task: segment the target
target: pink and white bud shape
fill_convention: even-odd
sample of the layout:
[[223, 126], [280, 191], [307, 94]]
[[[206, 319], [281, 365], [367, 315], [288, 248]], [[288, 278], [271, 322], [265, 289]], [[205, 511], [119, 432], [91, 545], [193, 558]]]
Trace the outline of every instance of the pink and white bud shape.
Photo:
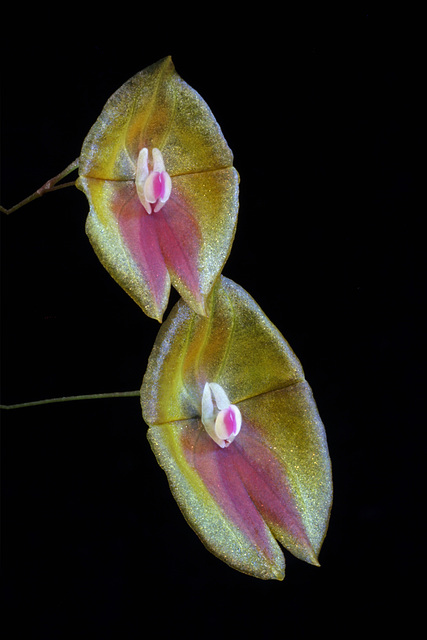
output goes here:
[[202, 423], [210, 437], [222, 448], [228, 447], [233, 441], [240, 431], [242, 422], [241, 413], [237, 406], [231, 404], [224, 390], [219, 384], [206, 382], [202, 397], [202, 413], [201, 417]]
[[135, 183], [138, 196], [141, 203], [149, 215], [152, 211], [151, 205], [154, 204], [154, 212], [159, 211], [164, 205], [170, 197], [172, 185], [170, 176], [166, 171], [161, 151], [153, 147], [151, 169], [149, 165], [148, 158], [149, 153], [147, 148], [143, 148], [139, 153], [137, 162]]

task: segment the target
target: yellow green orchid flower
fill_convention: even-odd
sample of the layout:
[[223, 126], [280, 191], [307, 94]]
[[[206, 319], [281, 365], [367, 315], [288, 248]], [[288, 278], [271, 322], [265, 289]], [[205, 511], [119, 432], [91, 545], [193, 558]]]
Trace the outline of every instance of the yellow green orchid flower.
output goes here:
[[148, 67], [127, 81], [109, 100], [84, 141], [79, 160], [79, 177], [77, 185], [87, 196], [90, 206], [86, 228], [88, 236], [100, 260], [112, 276], [141, 307], [147, 315], [161, 321], [168, 302], [171, 283], [196, 313], [206, 314], [206, 300], [229, 254], [236, 229], [238, 206], [238, 175], [233, 166], [233, 156], [211, 111], [201, 96], [180, 78], [169, 56]]
[[141, 390], [141, 400], [144, 419], [149, 426], [148, 439], [159, 463], [166, 473], [173, 494], [186, 519], [208, 549], [236, 569], [262, 579], [284, 579], [285, 559], [279, 543], [297, 557], [315, 565], [327, 529], [332, 498], [331, 469], [325, 433], [311, 390], [304, 378], [302, 367], [287, 342], [246, 291], [221, 275], [209, 301], [209, 317], [198, 316], [182, 299], [177, 303], [160, 330], [151, 354]]

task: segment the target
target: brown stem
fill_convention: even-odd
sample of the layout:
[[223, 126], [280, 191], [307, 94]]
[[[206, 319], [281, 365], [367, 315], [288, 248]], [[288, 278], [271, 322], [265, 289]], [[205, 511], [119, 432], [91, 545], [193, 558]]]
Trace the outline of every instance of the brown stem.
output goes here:
[[6, 214], [10, 214], [29, 203], [45, 194], [46, 193], [75, 185], [75, 181], [73, 181], [57, 185], [58, 182], [65, 177], [78, 168], [79, 164], [79, 158], [76, 158], [73, 162], [68, 165], [63, 171], [56, 176], [50, 179], [32, 194], [12, 207], [7, 209], [0, 205], [0, 211]]
[[9, 410], [32, 407], [37, 406], [56, 403], [69, 402], [84, 400], [117, 398], [140, 397], [140, 390], [132, 390], [134, 391], [115, 392], [111, 392], [95, 394], [83, 395], [60, 397], [22, 403], [7, 405], [0, 404], [0, 409], [5, 410]]

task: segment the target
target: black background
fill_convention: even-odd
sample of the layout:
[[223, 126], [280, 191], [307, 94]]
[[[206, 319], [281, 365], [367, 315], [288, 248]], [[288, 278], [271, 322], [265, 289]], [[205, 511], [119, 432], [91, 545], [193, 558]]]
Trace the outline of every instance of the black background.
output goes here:
[[[384, 633], [390, 622], [411, 637], [417, 613], [423, 544], [419, 515], [422, 511], [424, 394], [421, 318], [425, 295], [420, 153], [421, 145], [420, 91], [425, 73], [420, 71], [420, 17], [402, 10], [291, 11], [256, 5], [237, 13], [232, 5], [184, 9], [181, 5], [102, 9], [92, 22], [81, 7], [66, 7], [60, 18], [41, 13], [2, 20], [2, 205], [8, 207], [27, 196], [78, 156], [83, 139], [110, 95], [134, 73], [170, 53], [179, 74], [207, 100], [233, 152], [241, 180], [239, 221], [236, 240], [223, 273], [247, 289], [288, 340], [303, 364], [325, 424], [334, 471], [335, 498], [329, 531], [320, 555], [321, 569], [309, 566], [287, 554], [287, 576], [283, 582], [264, 582], [239, 574], [208, 553], [182, 518], [150, 450], [137, 399], [97, 400], [2, 412], [2, 561], [7, 637], [44, 638], [126, 638], [183, 633], [192, 638], [256, 634], [297, 639], [324, 632], [345, 638], [348, 633]], [[97, 260], [83, 231], [88, 206], [82, 193], [72, 188], [49, 194], [2, 220], [2, 403], [13, 403], [67, 395], [138, 389], [159, 324], [145, 316], [109, 276]]]

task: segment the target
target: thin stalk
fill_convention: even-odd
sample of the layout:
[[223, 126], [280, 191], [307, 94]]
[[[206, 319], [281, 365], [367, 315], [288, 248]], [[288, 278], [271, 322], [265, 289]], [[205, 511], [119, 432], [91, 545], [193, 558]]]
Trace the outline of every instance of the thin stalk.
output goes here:
[[68, 165], [65, 169], [56, 176], [50, 179], [32, 194], [21, 201], [12, 207], [8, 209], [5, 208], [0, 205], [0, 211], [6, 214], [10, 214], [36, 199], [42, 196], [46, 193], [54, 191], [71, 186], [75, 186], [75, 181], [71, 181], [63, 184], [57, 185], [58, 182], [67, 176], [73, 171], [77, 169], [79, 165], [79, 158], [76, 158], [73, 162]]
[[115, 398], [140, 397], [140, 390], [135, 390], [133, 391], [115, 392], [96, 394], [81, 395], [61, 397], [28, 402], [9, 405], [0, 405], [0, 409], [7, 410], [25, 408], [50, 404], [83, 400], [102, 399]]

